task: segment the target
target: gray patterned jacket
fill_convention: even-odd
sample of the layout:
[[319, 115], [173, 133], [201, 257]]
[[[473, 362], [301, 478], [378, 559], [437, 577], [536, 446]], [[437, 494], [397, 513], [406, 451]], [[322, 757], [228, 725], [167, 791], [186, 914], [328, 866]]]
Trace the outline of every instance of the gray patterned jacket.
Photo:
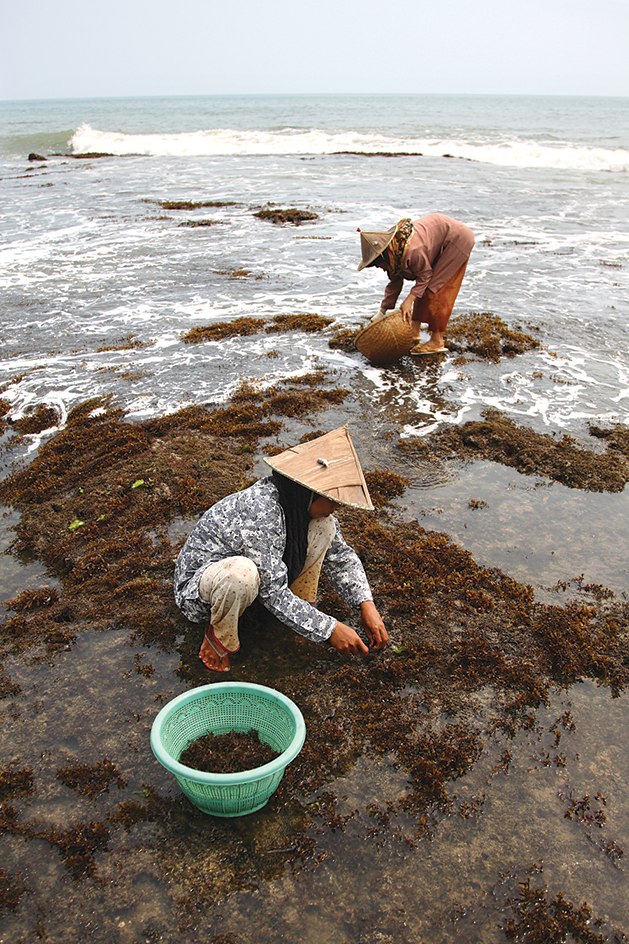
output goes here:
[[[209, 618], [209, 607], [198, 595], [199, 580], [206, 566], [231, 556], [244, 556], [255, 562], [260, 578], [259, 601], [280, 621], [298, 633], [316, 642], [328, 640], [336, 625], [336, 619], [296, 596], [289, 590], [287, 568], [282, 559], [286, 542], [286, 531], [283, 511], [279, 502], [277, 490], [270, 477], [265, 477], [243, 491], [232, 494], [213, 505], [198, 521], [181, 551], [176, 563], [174, 581], [175, 601], [184, 614], [191, 622], [206, 622]], [[356, 607], [373, 597], [363, 567], [357, 555], [344, 541], [338, 522], [335, 518], [336, 532], [325, 556], [323, 567], [332, 584], [346, 604]]]

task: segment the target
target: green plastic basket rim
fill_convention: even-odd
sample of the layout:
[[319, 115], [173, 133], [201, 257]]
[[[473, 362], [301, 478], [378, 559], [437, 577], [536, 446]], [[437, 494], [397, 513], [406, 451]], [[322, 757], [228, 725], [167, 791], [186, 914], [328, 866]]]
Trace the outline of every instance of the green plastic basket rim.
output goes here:
[[[150, 740], [152, 751], [159, 762], [167, 769], [177, 776], [193, 782], [226, 786], [251, 782], [272, 775], [285, 768], [299, 753], [305, 740], [306, 726], [301, 711], [293, 701], [282, 693], [269, 687], [247, 682], [220, 682], [197, 687], [174, 698], [163, 707], [154, 720], [151, 730]], [[262, 766], [239, 772], [227, 774], [204, 772], [183, 765], [170, 756], [161, 744], [161, 729], [166, 720], [174, 710], [200, 699], [207, 693], [217, 694], [247, 692], [262, 694], [283, 705], [291, 715], [295, 723], [296, 729], [293, 739], [284, 752], [270, 762]]]

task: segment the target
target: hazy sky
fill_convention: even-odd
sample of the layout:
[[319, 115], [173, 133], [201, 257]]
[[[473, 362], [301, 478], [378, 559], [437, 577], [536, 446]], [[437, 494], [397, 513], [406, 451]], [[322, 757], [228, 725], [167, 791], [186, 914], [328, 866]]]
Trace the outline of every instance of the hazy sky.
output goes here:
[[390, 92], [612, 95], [629, 96], [629, 0], [313, 0], [55, 0], [0, 0], [2, 51], [0, 58], [0, 99], [244, 93]]

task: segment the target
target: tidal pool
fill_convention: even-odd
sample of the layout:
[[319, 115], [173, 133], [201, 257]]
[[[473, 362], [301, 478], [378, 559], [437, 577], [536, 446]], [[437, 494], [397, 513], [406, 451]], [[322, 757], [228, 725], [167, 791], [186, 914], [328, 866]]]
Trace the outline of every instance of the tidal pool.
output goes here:
[[[93, 874], [75, 878], [51, 842], [6, 834], [1, 838], [2, 864], [25, 889], [16, 911], [2, 915], [0, 943], [42, 940], [139, 942], [168, 941], [264, 942], [336, 940], [342, 942], [501, 942], [522, 881], [547, 890], [549, 900], [558, 892], [579, 906], [586, 900], [608, 932], [629, 927], [629, 891], [622, 853], [629, 841], [629, 701], [587, 681], [553, 693], [550, 704], [537, 712], [534, 726], [512, 738], [489, 737], [475, 767], [448, 788], [453, 803], [448, 815], [435, 815], [429, 833], [418, 841], [411, 817], [386, 813], [387, 802], [405, 793], [408, 777], [391, 759], [363, 755], [346, 774], [302, 801], [308, 813], [300, 828], [309, 838], [307, 855], [287, 856], [297, 837], [289, 810], [262, 811], [224, 826], [233, 836], [233, 857], [259, 845], [266, 865], [237, 891], [212, 906], [190, 900], [204, 876], [233, 863], [212, 854], [211, 818], [195, 815], [184, 799], [161, 825], [141, 823], [126, 829], [110, 824], [109, 844], [93, 856]], [[184, 688], [175, 682], [176, 659], [143, 649], [142, 664], [154, 668], [150, 679], [138, 672], [135, 649], [125, 632], [86, 632], [72, 649], [54, 658], [6, 666], [21, 693], [3, 701], [4, 765], [33, 768], [36, 792], [22, 807], [22, 821], [61, 825], [105, 819], [121, 802], [143, 800], [147, 783], [163, 796], [177, 798], [179, 791], [173, 778], [154, 761], [147, 742], [151, 723], [160, 703]], [[55, 777], [56, 768], [104, 757], [113, 758], [125, 783], [91, 801], [72, 792]], [[182, 830], [189, 833], [192, 875], [178, 855], [169, 856], [169, 843], [182, 844]], [[480, 699], [475, 713], [481, 729], [491, 714], [491, 702]], [[337, 811], [333, 827], [329, 826], [330, 795]]]

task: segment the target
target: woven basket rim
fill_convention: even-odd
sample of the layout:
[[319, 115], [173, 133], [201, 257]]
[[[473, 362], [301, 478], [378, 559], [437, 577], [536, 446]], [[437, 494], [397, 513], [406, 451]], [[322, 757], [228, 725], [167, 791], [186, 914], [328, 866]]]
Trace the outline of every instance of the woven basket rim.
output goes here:
[[[384, 360], [378, 357], [378, 347], [377, 343], [367, 346], [370, 348], [369, 353], [360, 349], [360, 342], [366, 335], [370, 335], [373, 342], [383, 339], [387, 342], [387, 348], [395, 350], [395, 356], [391, 358], [391, 362], [407, 353], [412, 345], [412, 338], [409, 336], [409, 347], [405, 351], [405, 345], [400, 345], [396, 335], [390, 324], [392, 320], [405, 324], [400, 309], [389, 311], [383, 316], [378, 317], [368, 322], [357, 334], [354, 339], [354, 346], [369, 360], [375, 362], [379, 361], [384, 364], [390, 362], [388, 357]], [[407, 332], [411, 332], [410, 325]]]

